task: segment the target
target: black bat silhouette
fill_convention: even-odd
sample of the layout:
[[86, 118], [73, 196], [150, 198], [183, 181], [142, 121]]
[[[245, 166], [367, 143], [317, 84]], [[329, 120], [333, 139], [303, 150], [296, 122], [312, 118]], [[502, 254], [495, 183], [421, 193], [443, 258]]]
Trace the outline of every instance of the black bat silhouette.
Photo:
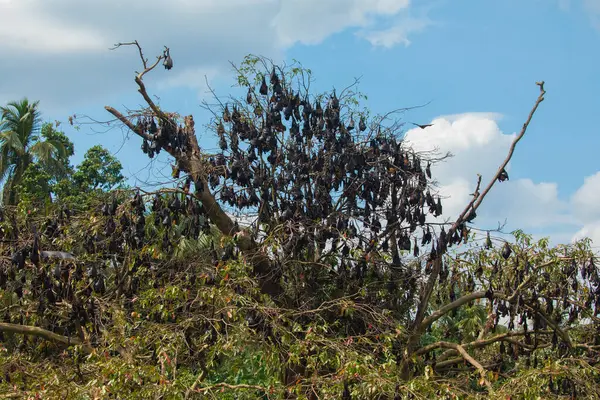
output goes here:
[[428, 124], [422, 125], [411, 122], [411, 124], [412, 124], [419, 127], [419, 128], [424, 129], [428, 127], [433, 126], [433, 124]]

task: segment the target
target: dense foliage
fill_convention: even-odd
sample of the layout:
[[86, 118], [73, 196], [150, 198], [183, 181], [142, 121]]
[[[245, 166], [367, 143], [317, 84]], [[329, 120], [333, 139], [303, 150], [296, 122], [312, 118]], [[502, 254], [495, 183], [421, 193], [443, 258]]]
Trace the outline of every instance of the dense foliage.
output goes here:
[[57, 202], [69, 204], [79, 204], [89, 196], [93, 197], [98, 193], [125, 187], [125, 179], [121, 173], [122, 165], [108, 150], [99, 145], [93, 146], [87, 150], [81, 163], [75, 167], [70, 164], [70, 158], [74, 153], [74, 145], [63, 132], [57, 131], [51, 123], [43, 124], [41, 131], [43, 137], [60, 143], [66, 151], [63, 158], [57, 159], [57, 165], [48, 165], [38, 162], [31, 162], [24, 173], [20, 182], [16, 187], [20, 197], [20, 205], [24, 207], [43, 207], [50, 203]]
[[59, 176], [66, 173], [64, 160], [72, 154], [72, 147], [65, 146], [65, 141], [71, 143], [62, 135], [53, 135], [51, 128], [42, 129], [41, 116], [38, 108], [39, 102], [31, 103], [25, 98], [18, 102], [11, 102], [6, 106], [0, 108], [0, 180], [4, 181], [2, 200], [4, 204], [15, 205], [18, 200], [18, 186], [25, 178], [31, 165], [37, 164], [36, 170], [42, 169], [54, 175]]
[[[504, 164], [486, 189], [476, 195], [456, 221], [445, 224], [431, 218], [443, 215], [442, 203], [431, 183], [437, 160], [433, 154], [416, 154], [402, 140], [402, 127], [392, 113], [374, 117], [359, 109], [358, 94], [348, 90], [315, 95], [309, 91], [310, 71], [296, 65], [283, 69], [257, 57], [247, 57], [238, 70], [238, 82], [246, 91], [241, 99], [219, 100], [212, 122], [220, 148], [214, 155], [199, 150], [193, 118], [164, 112], [149, 96], [142, 79], [164, 56], [135, 76], [148, 108], [125, 116], [110, 106], [106, 109], [142, 139], [142, 151], [152, 158], [163, 150], [175, 159], [174, 188], [148, 193], [137, 190], [94, 191], [75, 207], [59, 203], [30, 214], [24, 207], [4, 210], [0, 223], [5, 259], [0, 267], [1, 326], [0, 387], [16, 396], [71, 398], [295, 398], [322, 399], [477, 398], [600, 397], [598, 369], [600, 294], [599, 272], [588, 240], [553, 248], [518, 231], [510, 242], [487, 235], [482, 241], [470, 231], [479, 205], [493, 184], [505, 178]], [[98, 163], [108, 164], [97, 152], [79, 167], [76, 182], [86, 181], [91, 188], [111, 189], [114, 182], [97, 183]], [[119, 168], [105, 167], [106, 175], [117, 176]], [[244, 215], [235, 221], [229, 210]]]

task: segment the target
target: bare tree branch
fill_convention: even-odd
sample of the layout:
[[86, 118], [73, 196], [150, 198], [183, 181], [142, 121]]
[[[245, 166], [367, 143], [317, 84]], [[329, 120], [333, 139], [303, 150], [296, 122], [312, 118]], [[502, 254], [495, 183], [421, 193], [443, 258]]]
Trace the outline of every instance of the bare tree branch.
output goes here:
[[462, 357], [462, 358], [468, 362], [476, 368], [480, 374], [482, 380], [487, 387], [490, 394], [493, 393], [493, 389], [489, 381], [486, 376], [486, 371], [481, 364], [470, 355], [468, 353], [464, 348], [464, 347], [458, 344], [449, 342], [438, 342], [438, 347], [443, 348], [452, 349], [459, 353]]
[[[507, 332], [484, 339], [479, 339], [471, 342], [460, 344], [466, 349], [476, 349], [488, 346], [499, 341], [506, 340], [513, 337], [522, 336], [528, 334], [552, 334], [553, 330], [539, 330], [537, 331], [527, 331]], [[439, 348], [444, 347], [439, 343], [443, 342], [436, 342], [421, 348], [414, 353], [416, 355], [422, 355]], [[454, 353], [452, 351], [443, 354], [438, 359], [438, 361], [442, 361]]]
[[[255, 274], [259, 277], [262, 291], [274, 297], [278, 297], [283, 291], [273, 271], [269, 258], [256, 245], [247, 231], [240, 231], [239, 226], [232, 220], [218, 203], [209, 189], [206, 173], [208, 166], [202, 155], [195, 133], [193, 117], [188, 115], [185, 119], [184, 132], [189, 141], [190, 145], [186, 152], [177, 152], [165, 145], [164, 149], [175, 159], [181, 171], [190, 175], [196, 188], [195, 194], [206, 210], [210, 220], [214, 223], [223, 234], [231, 236], [236, 235], [238, 245], [248, 258], [249, 262], [254, 266]], [[137, 46], [145, 68], [142, 72], [136, 76], [135, 81], [139, 87], [138, 91], [156, 116], [164, 122], [174, 124], [171, 116], [161, 110], [151, 99], [143, 82], [143, 76], [156, 67], [163, 56], [158, 57], [156, 63], [150, 66], [145, 63], [139, 42], [135, 42], [117, 44], [115, 49], [122, 45], [133, 45]], [[142, 138], [151, 139], [148, 135], [138, 129], [122, 114], [111, 106], [105, 106], [106, 110], [118, 119], [131, 130]]]
[[[536, 82], [540, 89], [540, 93], [519, 134], [512, 142], [507, 155], [505, 159], [498, 169], [493, 179], [489, 183], [472, 207], [474, 211], [478, 208], [485, 197], [487, 195], [502, 172], [506, 167], [510, 161], [514, 153], [517, 143], [523, 138], [536, 110], [541, 102], [544, 101], [544, 95], [547, 93], [544, 89], [544, 81]], [[463, 211], [463, 219], [467, 212]]]
[[151, 140], [151, 137], [147, 134], [139, 129], [135, 129], [137, 128], [122, 114], [118, 111], [112, 107], [108, 106], [105, 106], [105, 109], [113, 115], [125, 125], [133, 132], [135, 133], [144, 139], [149, 140]]
[[[507, 156], [495, 174], [481, 194], [478, 194], [481, 181], [481, 176], [478, 177], [477, 187], [474, 193], [473, 199], [469, 203], [464, 209], [449, 230], [447, 235], [452, 236], [459, 226], [465, 223], [468, 216], [475, 212], [498, 179], [499, 175], [504, 169], [512, 157], [517, 144], [525, 134], [528, 126], [531, 121], [533, 116], [539, 105], [544, 99], [545, 92], [544, 87], [544, 82], [535, 82], [540, 88], [540, 93], [531, 111], [518, 136], [513, 140]], [[434, 260], [431, 274], [425, 286], [412, 326], [413, 332], [409, 338], [408, 345], [409, 353], [413, 350], [422, 332], [422, 323], [429, 305], [429, 301], [439, 275], [442, 264], [442, 259], [446, 251], [439, 251]]]

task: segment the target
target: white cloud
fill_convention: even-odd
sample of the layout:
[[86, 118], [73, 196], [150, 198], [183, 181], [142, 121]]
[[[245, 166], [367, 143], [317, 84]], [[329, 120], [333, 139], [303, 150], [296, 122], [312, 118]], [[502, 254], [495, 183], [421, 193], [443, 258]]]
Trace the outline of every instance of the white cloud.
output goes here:
[[600, 197], [600, 172], [599, 172], [591, 176], [585, 178], [583, 184], [573, 195], [571, 199], [575, 212], [575, 214], [579, 219], [582, 222], [594, 220], [600, 220], [600, 205], [598, 200]]
[[583, 3], [586, 10], [591, 13], [596, 14], [600, 14], [600, 1], [598, 0], [583, 0]]
[[195, 89], [200, 93], [205, 94], [208, 90], [207, 82], [210, 83], [218, 76], [221, 71], [218, 67], [209, 67], [205, 68], [199, 67], [183, 67], [177, 74], [172, 74], [167, 78], [157, 83], [155, 87], [158, 90], [162, 90], [174, 87], [187, 87]]
[[587, 14], [592, 24], [596, 29], [600, 29], [600, 0], [582, 0], [578, 1], [568, 0], [558, 0], [558, 5], [561, 10], [566, 11], [570, 11], [574, 3], [581, 7], [583, 11]]
[[587, 224], [574, 235], [572, 239], [573, 241], [588, 237], [592, 240], [592, 246], [597, 249], [600, 244], [600, 220], [593, 222]]
[[44, 15], [36, 5], [34, 1], [25, 0], [17, 1], [4, 0], [0, 4], [0, 13], [3, 17], [0, 26], [0, 43], [12, 52], [27, 52], [56, 53], [78, 51], [92, 51], [102, 48], [106, 48], [106, 43], [99, 30], [89, 26], [82, 26], [76, 21], [70, 21], [68, 25], [62, 23], [57, 16]]
[[[454, 156], [432, 167], [433, 173], [442, 187], [452, 185], [464, 187], [464, 182], [468, 182], [468, 188], [464, 188], [467, 196], [475, 190], [476, 173], [482, 174], [484, 182], [495, 173], [498, 165], [503, 160], [514, 135], [504, 135], [500, 130], [495, 119], [496, 114], [463, 114], [436, 118], [430, 122], [434, 125], [424, 130], [417, 128], [410, 129], [406, 134], [406, 140], [418, 151], [432, 151], [436, 150], [442, 155], [449, 152]], [[453, 215], [460, 211], [452, 209]]]
[[399, 44], [406, 46], [410, 45], [409, 35], [420, 32], [432, 24], [432, 21], [426, 18], [401, 17], [396, 19], [395, 23], [389, 28], [381, 30], [362, 31], [357, 34], [362, 37], [363, 37], [367, 40], [374, 46], [378, 46], [386, 48], [391, 48]]
[[588, 236], [592, 239], [595, 246], [600, 246], [600, 203], [598, 200], [600, 197], [600, 171], [595, 174], [585, 178], [582, 186], [571, 196], [571, 203], [574, 211], [574, 215], [583, 226], [573, 237], [573, 240]]
[[518, 179], [497, 184], [493, 189], [482, 208], [482, 216], [492, 218], [504, 215], [508, 217], [508, 221], [510, 227], [527, 229], [548, 227], [557, 224], [568, 224], [574, 222], [567, 202], [558, 199], [558, 184], [543, 182], [536, 183], [529, 179]]
[[287, 47], [299, 42], [305, 44], [319, 44], [324, 38], [350, 27], [365, 27], [373, 25], [376, 17], [393, 16], [410, 5], [410, 0], [329, 0], [325, 2], [318, 0], [286, 0], [281, 2], [281, 6], [279, 12], [272, 23], [280, 39], [282, 46]]
[[131, 71], [141, 68], [135, 47], [108, 51], [113, 44], [136, 39], [143, 45], [145, 56], [151, 60], [161, 53], [164, 45], [169, 45], [176, 67], [167, 73], [150, 75], [148, 79], [160, 81], [163, 89], [185, 85], [199, 89], [204, 88], [204, 73], [214, 78], [221, 74], [231, 72], [229, 61], [240, 62], [247, 53], [259, 54], [278, 60], [283, 59], [285, 49], [295, 43], [316, 44], [333, 34], [348, 29], [371, 29], [409, 7], [411, 0], [331, 0], [324, 2], [313, 0], [174, 0], [168, 3], [156, 0], [84, 2], [77, 0], [0, 0], [0, 49], [5, 59], [0, 65], [0, 75], [12, 77], [0, 83], [1, 103], [24, 96], [41, 100], [46, 111], [63, 113], [74, 112], [74, 108], [94, 104], [100, 99], [104, 102], [115, 101], [132, 92]]
[[[418, 151], [430, 151], [435, 150], [442, 155], [449, 151], [454, 156], [431, 167], [432, 173], [438, 182], [440, 195], [445, 198], [443, 202], [444, 212], [442, 219], [455, 219], [469, 201], [475, 189], [478, 172], [482, 177], [482, 190], [494, 175], [506, 155], [515, 134], [506, 134], [501, 131], [497, 122], [502, 116], [495, 113], [466, 113], [434, 118], [432, 126], [425, 129], [415, 128], [406, 132], [406, 140]], [[495, 228], [506, 221], [506, 230], [521, 229], [526, 231], [553, 230], [558, 226], [569, 231], [555, 233], [562, 239], [570, 236], [584, 225], [574, 220], [573, 213], [574, 206], [567, 202], [559, 199], [559, 186], [552, 182], [535, 182], [530, 179], [517, 179], [513, 178], [501, 183], [497, 182], [483, 202], [479, 210], [476, 225], [482, 228]], [[600, 180], [593, 190], [600, 191]], [[590, 190], [583, 188], [585, 194]]]

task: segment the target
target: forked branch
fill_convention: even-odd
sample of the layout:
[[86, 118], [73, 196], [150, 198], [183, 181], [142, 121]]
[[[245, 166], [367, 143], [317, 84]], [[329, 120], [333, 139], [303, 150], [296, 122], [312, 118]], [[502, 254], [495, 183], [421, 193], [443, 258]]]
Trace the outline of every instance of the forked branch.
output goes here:
[[[177, 152], [165, 145], [163, 147], [176, 161], [181, 171], [190, 175], [196, 187], [195, 195], [207, 211], [210, 220], [223, 234], [231, 236], [236, 234], [238, 246], [247, 256], [261, 282], [262, 291], [274, 297], [281, 295], [283, 291], [277, 279], [273, 275], [269, 259], [256, 245], [247, 232], [241, 232], [238, 226], [218, 203], [210, 191], [206, 176], [207, 164], [202, 155], [195, 134], [193, 119], [190, 115], [186, 120], [184, 131], [189, 140], [189, 149], [184, 152]], [[126, 43], [118, 43], [114, 48], [126, 45], [133, 45], [137, 47], [145, 69], [136, 75], [135, 81], [138, 86], [138, 90], [152, 111], [154, 115], [166, 124], [172, 124], [176, 123], [170, 115], [162, 111], [151, 99], [143, 82], [143, 76], [148, 72], [154, 69], [164, 57], [159, 55], [155, 64], [148, 65], [138, 41]], [[124, 115], [112, 107], [106, 105], [105, 109], [137, 135], [147, 140], [152, 139], [148, 134], [139, 129]]]
[[[539, 105], [544, 99], [546, 92], [544, 89], [544, 81], [536, 82], [540, 89], [540, 93], [529, 115], [520, 132], [513, 141], [506, 157], [499, 167], [496, 173], [480, 195], [479, 190], [481, 182], [481, 176], [478, 177], [477, 187], [471, 200], [448, 231], [447, 235], [451, 237], [460, 225], [464, 224], [472, 213], [476, 211], [510, 161], [513, 155], [517, 144], [523, 137]], [[414, 344], [422, 332], [422, 324], [429, 302], [432, 293], [440, 271], [444, 252], [440, 251], [434, 262], [434, 266], [428, 280], [420, 300], [413, 326], [414, 331], [412, 340], [410, 342]]]
[[458, 344], [449, 342], [438, 342], [438, 347], [443, 348], [452, 349], [459, 353], [463, 359], [477, 369], [480, 374], [481, 378], [481, 382], [485, 384], [488, 389], [489, 393], [493, 392], [492, 386], [486, 376], [486, 371], [481, 364], [468, 353], [464, 348], [464, 347]]

